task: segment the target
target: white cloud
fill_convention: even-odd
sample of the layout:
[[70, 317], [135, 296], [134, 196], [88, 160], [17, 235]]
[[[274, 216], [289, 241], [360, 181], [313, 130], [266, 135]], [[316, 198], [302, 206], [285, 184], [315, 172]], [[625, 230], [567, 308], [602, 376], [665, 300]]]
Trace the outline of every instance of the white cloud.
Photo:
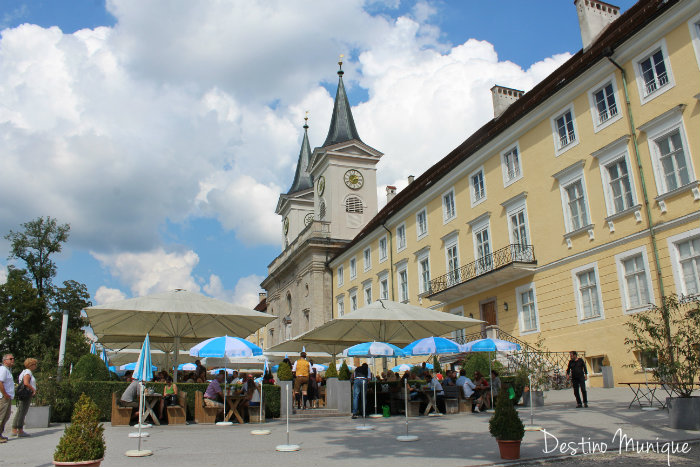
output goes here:
[[257, 275], [252, 275], [240, 278], [237, 282], [233, 291], [225, 289], [219, 276], [212, 274], [209, 278], [209, 282], [203, 286], [204, 292], [213, 297], [227, 302], [251, 308], [255, 307], [259, 301], [259, 294], [262, 290], [259, 285], [264, 278]]
[[105, 286], [100, 286], [95, 293], [93, 297], [97, 305], [101, 305], [107, 303], [111, 303], [123, 300], [127, 298], [126, 294], [119, 289], [109, 288]]

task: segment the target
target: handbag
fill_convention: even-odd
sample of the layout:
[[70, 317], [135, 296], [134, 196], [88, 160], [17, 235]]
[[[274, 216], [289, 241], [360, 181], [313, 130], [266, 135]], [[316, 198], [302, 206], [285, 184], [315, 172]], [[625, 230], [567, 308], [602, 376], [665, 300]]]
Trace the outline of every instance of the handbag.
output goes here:
[[165, 400], [166, 406], [177, 406], [178, 404], [178, 399], [177, 395], [173, 394], [170, 394], [165, 396]]
[[31, 399], [32, 395], [32, 391], [29, 387], [25, 386], [23, 382], [20, 382], [15, 393], [15, 399], [22, 401], [26, 400]]

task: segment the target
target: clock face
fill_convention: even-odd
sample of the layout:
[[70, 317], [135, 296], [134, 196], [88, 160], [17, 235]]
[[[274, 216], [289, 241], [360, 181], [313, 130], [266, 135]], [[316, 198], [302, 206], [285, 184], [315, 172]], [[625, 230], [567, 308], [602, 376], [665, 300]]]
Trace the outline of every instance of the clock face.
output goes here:
[[314, 217], [313, 213], [307, 213], [304, 218], [304, 221], [305, 225], [308, 225], [312, 223], [314, 219]]
[[352, 169], [346, 172], [344, 176], [345, 185], [354, 190], [360, 189], [363, 185], [364, 179], [361, 173], [358, 170]]
[[285, 217], [283, 221], [283, 232], [285, 236], [288, 233], [289, 229], [289, 221], [288, 217]]
[[320, 176], [317, 183], [317, 191], [319, 196], [322, 196], [325, 190], [325, 178], [324, 176]]

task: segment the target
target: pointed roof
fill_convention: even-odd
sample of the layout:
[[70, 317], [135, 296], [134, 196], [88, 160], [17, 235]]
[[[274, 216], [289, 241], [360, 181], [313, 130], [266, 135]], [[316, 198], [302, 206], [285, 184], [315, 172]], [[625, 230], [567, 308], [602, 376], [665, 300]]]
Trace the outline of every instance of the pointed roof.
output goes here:
[[360, 141], [361, 140], [355, 126], [350, 106], [344, 86], [342, 77], [344, 73], [342, 70], [342, 59], [338, 63], [340, 67], [338, 72], [339, 80], [331, 122], [327, 137], [323, 145], [325, 147], [354, 139]]
[[307, 123], [308, 117], [305, 117], [304, 131], [304, 135], [299, 155], [294, 180], [287, 194], [291, 194], [314, 187], [311, 175], [308, 171], [310, 159], [311, 159], [311, 151], [308, 136], [308, 125]]

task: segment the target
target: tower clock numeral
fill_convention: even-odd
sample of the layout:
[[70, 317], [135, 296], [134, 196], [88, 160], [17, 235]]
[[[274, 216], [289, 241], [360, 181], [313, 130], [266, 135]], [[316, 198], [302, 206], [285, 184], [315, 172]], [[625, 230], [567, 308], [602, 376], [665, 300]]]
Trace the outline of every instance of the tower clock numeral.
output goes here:
[[359, 171], [354, 169], [349, 169], [344, 175], [344, 181], [346, 185], [350, 188], [354, 190], [360, 189], [363, 185], [364, 179], [362, 175]]

